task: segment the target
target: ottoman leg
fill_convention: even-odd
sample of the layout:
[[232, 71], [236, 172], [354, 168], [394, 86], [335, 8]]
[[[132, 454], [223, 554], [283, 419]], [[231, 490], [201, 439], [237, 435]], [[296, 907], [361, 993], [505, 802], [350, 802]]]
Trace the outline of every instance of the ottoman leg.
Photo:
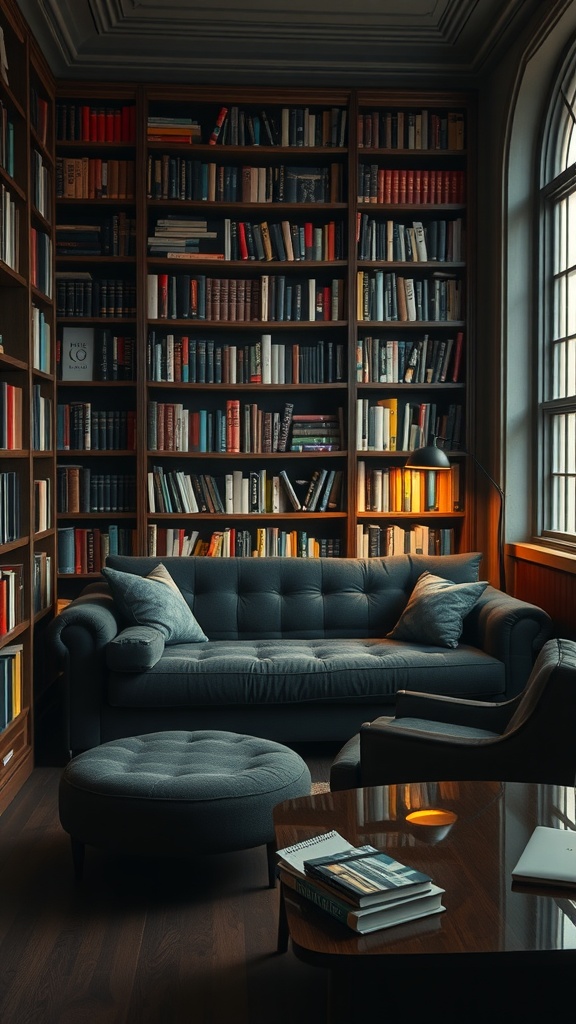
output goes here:
[[85, 844], [71, 837], [71, 847], [74, 870], [76, 880], [80, 881], [82, 877], [85, 855]]
[[276, 884], [276, 849], [277, 849], [275, 841], [270, 841], [266, 846], [268, 870], [268, 880], [269, 888], [275, 888]]

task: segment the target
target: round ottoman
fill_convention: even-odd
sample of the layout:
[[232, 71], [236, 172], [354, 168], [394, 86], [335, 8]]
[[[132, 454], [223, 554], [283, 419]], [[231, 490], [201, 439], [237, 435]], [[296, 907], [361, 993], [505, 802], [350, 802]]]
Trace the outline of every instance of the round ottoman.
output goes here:
[[283, 800], [310, 794], [311, 779], [308, 767], [298, 754], [278, 742], [235, 733], [216, 731], [170, 731], [112, 740], [75, 756], [64, 769], [59, 786], [59, 813], [61, 825], [71, 838], [73, 859], [77, 879], [82, 875], [85, 845], [144, 854], [209, 854], [250, 848], [266, 844], [268, 857], [268, 880], [271, 887], [275, 884], [275, 849], [272, 809]]

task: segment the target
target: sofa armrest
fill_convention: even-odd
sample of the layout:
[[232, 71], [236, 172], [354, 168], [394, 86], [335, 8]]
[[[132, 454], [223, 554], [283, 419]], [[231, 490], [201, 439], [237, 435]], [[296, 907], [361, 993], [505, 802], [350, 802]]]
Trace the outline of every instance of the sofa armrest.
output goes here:
[[51, 622], [46, 633], [46, 641], [55, 659], [56, 666], [62, 670], [67, 694], [68, 726], [68, 746], [71, 751], [87, 749], [101, 742], [100, 723], [106, 676], [106, 647], [122, 629], [123, 625], [107, 584], [98, 582], [90, 585]]
[[[425, 694], [415, 691], [398, 691], [396, 701], [394, 718], [398, 719], [405, 718], [415, 718], [444, 723], [484, 729], [494, 732], [503, 732], [516, 709], [521, 696], [505, 702], [493, 702], [455, 698], [449, 696]], [[368, 724], [370, 728], [382, 728], [391, 720], [383, 716]]]
[[466, 618], [462, 640], [484, 651], [504, 663], [506, 674], [506, 699], [510, 699], [522, 691], [527, 681], [538, 653], [552, 632], [552, 622], [547, 612], [537, 606], [513, 597], [489, 585]]

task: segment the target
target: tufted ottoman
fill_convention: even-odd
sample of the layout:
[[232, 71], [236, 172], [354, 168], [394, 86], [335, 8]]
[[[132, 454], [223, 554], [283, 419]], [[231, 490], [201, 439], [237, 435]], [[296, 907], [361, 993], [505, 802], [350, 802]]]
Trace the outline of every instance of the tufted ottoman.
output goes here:
[[59, 811], [61, 825], [71, 837], [73, 860], [77, 879], [82, 875], [85, 845], [144, 854], [206, 854], [239, 850], [267, 844], [269, 886], [275, 883], [273, 807], [284, 800], [310, 794], [311, 778], [307, 765], [299, 755], [280, 743], [241, 734], [219, 731], [171, 731], [117, 739], [80, 753], [69, 762], [60, 778]]

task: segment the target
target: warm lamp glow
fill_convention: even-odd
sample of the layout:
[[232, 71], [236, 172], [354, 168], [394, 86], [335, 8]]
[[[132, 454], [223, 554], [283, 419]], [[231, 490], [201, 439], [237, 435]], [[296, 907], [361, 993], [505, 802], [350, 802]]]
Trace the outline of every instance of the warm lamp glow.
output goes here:
[[406, 817], [406, 821], [416, 825], [430, 826], [453, 825], [457, 819], [457, 815], [454, 812], [443, 809], [433, 809], [429, 808], [411, 812]]

